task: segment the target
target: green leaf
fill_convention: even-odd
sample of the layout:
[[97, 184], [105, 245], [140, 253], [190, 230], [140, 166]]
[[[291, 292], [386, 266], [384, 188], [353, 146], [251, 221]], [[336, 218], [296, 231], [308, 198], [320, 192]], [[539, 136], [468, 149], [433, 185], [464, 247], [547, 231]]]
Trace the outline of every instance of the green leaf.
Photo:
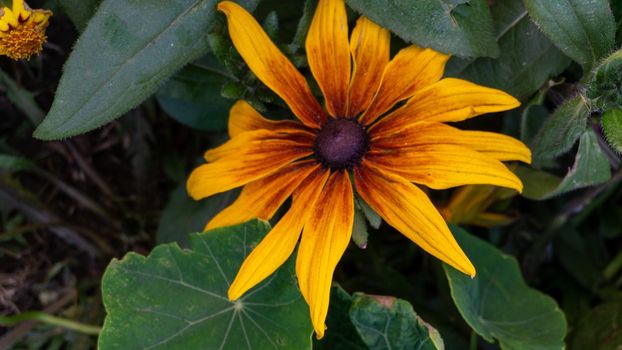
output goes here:
[[411, 304], [404, 300], [385, 296], [372, 296], [359, 293], [354, 293], [352, 300], [352, 305], [350, 309], [350, 317], [359, 334], [369, 349], [405, 349], [438, 350], [444, 349], [443, 341], [436, 329], [424, 322], [415, 312]]
[[120, 261], [114, 259], [107, 269], [102, 280], [103, 300], [108, 313], [99, 340], [99, 349], [310, 349], [312, 328], [309, 320], [308, 309], [295, 284], [293, 258], [273, 275], [235, 302], [230, 302], [226, 295], [229, 284], [235, 276], [243, 260], [270, 228], [266, 222], [255, 220], [242, 225], [214, 230], [206, 234], [193, 234], [190, 238], [191, 250], [181, 250], [175, 243], [157, 246], [147, 258], [131, 252]]
[[32, 169], [36, 166], [32, 162], [24, 158], [6, 154], [0, 154], [0, 174], [4, 171], [13, 172]]
[[622, 109], [622, 92], [620, 88], [622, 85], [622, 50], [618, 50], [605, 59], [595, 68], [593, 76], [588, 86], [587, 94], [591, 101], [594, 109], [608, 110], [613, 109]]
[[443, 265], [450, 285], [452, 298], [465, 321], [481, 336], [489, 342], [498, 341], [502, 349], [513, 350], [525, 349], [540, 350], [564, 349], [564, 339], [567, 327], [564, 315], [552, 298], [528, 286], [523, 279], [518, 264], [514, 258], [504, 254], [493, 246], [471, 235], [458, 227], [452, 227], [452, 232], [477, 269], [476, 278], [471, 278], [447, 265]]
[[600, 305], [593, 309], [580, 320], [571, 338], [570, 345], [572, 350], [581, 350], [585, 349], [596, 350], [619, 350], [622, 343], [622, 301], [612, 301]]
[[582, 65], [588, 73], [596, 62], [611, 52], [615, 44], [615, 21], [607, 0], [559, 0], [555, 1], [525, 0], [526, 7], [532, 19], [552, 42], [567, 55]]
[[447, 69], [447, 75], [460, 77], [479, 84], [500, 89], [509, 93], [520, 100], [526, 99], [546, 83], [548, 79], [561, 73], [571, 61], [551, 43], [530, 20], [521, 0], [504, 0], [495, 2], [491, 8], [496, 32], [496, 36], [500, 49], [500, 54], [498, 58], [480, 58], [476, 60], [469, 60], [451, 59]]
[[608, 160], [600, 148], [596, 135], [593, 130], [587, 130], [580, 138], [579, 146], [574, 165], [559, 185], [554, 194], [558, 194], [585, 187], [603, 183], [611, 178], [611, 168]]
[[363, 215], [360, 209], [355, 208], [354, 214], [354, 218], [352, 232], [352, 240], [359, 248], [364, 249], [367, 247], [368, 241], [368, 237], [369, 235], [367, 229], [367, 224]]
[[521, 195], [526, 198], [534, 200], [544, 200], [552, 197], [562, 180], [562, 178], [544, 171], [520, 165], [518, 165], [514, 172], [521, 180], [524, 186], [523, 191]]
[[137, 105], [154, 92], [160, 84], [185, 64], [206, 53], [208, 46], [207, 34], [214, 20], [216, 0], [146, 0], [126, 1], [104, 0], [76, 44], [65, 66], [50, 112], [34, 134], [36, 138], [49, 140], [68, 137], [89, 131], [113, 120]]
[[348, 4], [354, 9], [380, 25], [392, 31], [406, 41], [415, 43], [423, 47], [431, 47], [441, 52], [470, 57], [496, 57], [499, 53], [499, 48], [495, 41], [489, 8], [485, 0], [461, 0], [457, 1], [443, 0], [348, 0]]
[[616, 152], [622, 154], [622, 110], [618, 109], [615, 109], [604, 113], [601, 121], [604, 133], [607, 141]]
[[39, 124], [43, 118], [44, 113], [38, 105], [34, 97], [34, 95], [20, 86], [9, 76], [0, 69], [0, 89], [15, 105], [18, 108], [27, 116], [34, 125]]
[[349, 311], [352, 305], [352, 297], [338, 285], [334, 285], [331, 289], [330, 304], [326, 322], [328, 330], [325, 334], [325, 337], [320, 340], [314, 339], [313, 350], [332, 350], [336, 349], [343, 350], [367, 350], [368, 348], [362, 340], [350, 319]]
[[220, 67], [209, 59], [204, 59], [199, 62], [188, 65], [169, 80], [156, 94], [157, 99], [164, 111], [179, 122], [190, 127], [201, 130], [216, 131], [226, 130], [228, 113], [233, 102], [221, 96], [220, 91], [223, 85], [234, 78], [229, 76], [224, 67]]
[[172, 192], [169, 200], [161, 215], [156, 235], [156, 242], [161, 243], [177, 242], [184, 246], [188, 246], [187, 241], [188, 237], [187, 232], [201, 232], [207, 223], [211, 219], [228, 205], [236, 198], [238, 191], [230, 191], [218, 194], [199, 201], [194, 200], [187, 194], [185, 182]]
[[560, 155], [569, 151], [575, 143], [578, 138], [584, 133], [590, 113], [590, 108], [582, 96], [578, 96], [567, 101], [559, 107], [546, 121], [536, 136], [531, 147], [533, 154], [533, 164], [537, 167], [547, 160], [553, 159]]
[[85, 29], [88, 22], [92, 17], [95, 13], [97, 8], [102, 0], [58, 0], [60, 5], [73, 23], [80, 32], [81, 32]]
[[563, 179], [559, 177], [546, 172], [521, 166], [517, 168], [516, 173], [524, 184], [523, 196], [536, 200], [545, 200], [561, 194], [582, 188], [603, 183], [611, 178], [611, 172], [609, 161], [600, 148], [596, 135], [593, 130], [587, 130], [581, 136], [578, 149], [573, 166], [568, 172]]

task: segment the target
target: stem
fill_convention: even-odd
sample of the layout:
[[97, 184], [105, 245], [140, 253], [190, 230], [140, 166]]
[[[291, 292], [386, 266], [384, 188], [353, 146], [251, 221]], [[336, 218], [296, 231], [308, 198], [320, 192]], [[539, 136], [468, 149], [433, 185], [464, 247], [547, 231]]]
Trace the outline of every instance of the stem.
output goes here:
[[476, 332], [475, 331], [471, 331], [470, 341], [469, 350], [477, 350], [478, 337]]
[[56, 326], [86, 334], [97, 335], [101, 332], [101, 328], [97, 326], [87, 325], [71, 320], [54, 316], [40, 311], [29, 311], [11, 316], [0, 316], [0, 325], [10, 327], [26, 321], [37, 321], [54, 326]]
[[606, 267], [603, 272], [603, 273], [605, 280], [609, 280], [613, 278], [622, 267], [622, 251], [620, 251], [610, 262]]

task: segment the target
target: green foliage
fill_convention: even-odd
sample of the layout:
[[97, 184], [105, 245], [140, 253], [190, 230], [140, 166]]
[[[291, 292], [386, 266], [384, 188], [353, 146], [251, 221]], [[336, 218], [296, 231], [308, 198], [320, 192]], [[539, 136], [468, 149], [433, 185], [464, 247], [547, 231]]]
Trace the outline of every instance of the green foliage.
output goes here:
[[521, 100], [526, 99], [542, 86], [550, 78], [562, 72], [571, 61], [551, 43], [530, 20], [521, 0], [505, 0], [503, 1], [495, 1], [491, 9], [494, 22], [496, 36], [500, 50], [500, 55], [496, 58], [481, 58], [474, 60], [462, 60], [452, 59], [447, 69], [447, 75], [456, 76], [487, 86], [498, 88], [507, 92]]
[[444, 345], [438, 331], [423, 321], [414, 311], [412, 305], [405, 301], [393, 297], [371, 296], [360, 293], [355, 293], [352, 298], [352, 304], [350, 310], [350, 317], [360, 336], [369, 349], [406, 349], [439, 350], [444, 349]]
[[444, 264], [444, 268], [451, 288], [451, 295], [465, 321], [481, 336], [489, 342], [498, 341], [502, 349], [520, 349], [543, 350], [563, 349], [566, 330], [566, 322], [563, 313], [552, 298], [534, 289], [528, 287], [522, 277], [518, 264], [514, 258], [504, 254], [488, 243], [476, 238], [460, 228], [454, 227], [452, 231], [458, 241], [477, 269], [477, 275], [473, 279]]
[[431, 47], [439, 51], [466, 57], [495, 57], [499, 55], [499, 48], [495, 42], [492, 23], [489, 10], [485, 0], [421, 0], [417, 1], [401, 0], [394, 1], [382, 0], [348, 0], [348, 4], [357, 11], [382, 26], [389, 29], [406, 41], [415, 43], [423, 47]]
[[98, 7], [102, 0], [58, 0], [59, 3], [68, 16], [76, 27], [81, 33], [85, 28], [91, 18], [95, 13]]
[[587, 120], [590, 114], [590, 108], [585, 99], [581, 96], [576, 96], [575, 98], [568, 100], [555, 111], [546, 121], [536, 136], [531, 147], [533, 154], [533, 162], [534, 166], [539, 166], [543, 163], [569, 151], [576, 141], [584, 132], [586, 128]]
[[587, 92], [588, 96], [593, 102], [595, 108], [606, 110], [617, 108], [622, 108], [622, 94], [620, 88], [622, 85], [622, 49], [615, 52], [601, 62], [596, 69], [592, 81], [589, 83]]
[[315, 342], [314, 349], [331, 349], [356, 350], [370, 349], [375, 350], [400, 349], [444, 350], [443, 340], [437, 330], [431, 326], [418, 316], [409, 302], [389, 296], [377, 296], [359, 293], [349, 296], [341, 287], [337, 286], [331, 289], [331, 303], [327, 322], [328, 330], [326, 334], [326, 338]]
[[226, 71], [224, 67], [215, 64], [214, 59], [206, 59], [190, 64], [177, 73], [163, 86], [159, 89], [156, 95], [158, 101], [166, 113], [183, 124], [196, 129], [212, 131], [226, 131], [228, 113], [233, 102], [221, 96], [219, 87], [233, 79]]
[[556, 1], [524, 0], [531, 17], [539, 27], [552, 41], [558, 47], [567, 55], [582, 65], [587, 73], [602, 58], [609, 54], [615, 45], [615, 21], [607, 0], [564, 0]]
[[215, 0], [169, 2], [165, 0], [121, 2], [112, 0], [104, 0], [74, 48], [67, 62], [51, 109], [43, 122], [34, 133], [35, 137], [48, 140], [64, 138], [92, 130], [118, 117], [137, 105], [154, 92], [163, 81], [185, 64], [207, 52], [208, 45], [206, 33], [212, 26], [215, 16]]
[[614, 109], [607, 112], [603, 114], [601, 122], [604, 133], [608, 142], [614, 150], [620, 154], [622, 154], [622, 110], [618, 109]]
[[618, 300], [605, 303], [596, 307], [581, 319], [571, 339], [570, 346], [571, 350], [591, 349], [592, 350], [617, 350], [622, 342], [622, 333], [620, 327], [622, 324], [622, 301]]
[[183, 247], [187, 246], [187, 240], [188, 236], [185, 232], [201, 232], [204, 228], [209, 220], [228, 205], [235, 199], [237, 191], [232, 191], [219, 194], [200, 201], [193, 200], [187, 193], [185, 183], [183, 183], [172, 192], [167, 204], [162, 213], [156, 234], [156, 239], [158, 243], [164, 243], [175, 242], [180, 243]]
[[174, 243], [157, 246], [147, 258], [131, 253], [121, 260], [113, 260], [107, 269], [102, 282], [104, 303], [108, 314], [99, 341], [99, 349], [210, 349], [214, 348], [229, 349], [311, 349], [311, 328], [308, 309], [295, 284], [293, 263], [292, 259], [272, 276], [235, 302], [228, 301], [226, 292], [243, 260], [270, 228], [267, 223], [256, 220], [238, 226], [214, 230], [206, 234], [195, 234], [190, 237], [191, 250], [183, 251]]
[[528, 198], [532, 199], [541, 200], [548, 199], [555, 196], [578, 189], [606, 182], [611, 178], [611, 171], [609, 161], [603, 153], [597, 140], [596, 134], [592, 130], [588, 130], [583, 132], [580, 138], [579, 147], [575, 157], [574, 164], [563, 178], [558, 177], [545, 172], [523, 167], [518, 167], [517, 174], [521, 179], [525, 186], [523, 195]]
[[32, 162], [24, 158], [6, 154], [0, 154], [0, 174], [5, 171], [12, 172], [32, 169], [35, 166]]

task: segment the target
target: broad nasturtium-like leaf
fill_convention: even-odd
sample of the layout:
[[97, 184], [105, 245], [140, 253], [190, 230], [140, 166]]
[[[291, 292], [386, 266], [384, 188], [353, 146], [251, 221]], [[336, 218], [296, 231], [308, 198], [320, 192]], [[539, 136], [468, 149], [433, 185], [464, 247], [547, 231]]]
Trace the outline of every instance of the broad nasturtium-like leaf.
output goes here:
[[352, 298], [352, 304], [350, 310], [350, 318], [362, 339], [369, 348], [374, 350], [399, 349], [444, 350], [444, 343], [437, 330], [422, 320], [415, 312], [411, 304], [406, 301], [394, 297], [366, 295], [362, 293], [355, 293]]
[[564, 338], [566, 334], [566, 321], [563, 313], [552, 298], [528, 286], [523, 279], [518, 264], [514, 258], [503, 253], [491, 245], [454, 226], [452, 232], [477, 269], [477, 277], [471, 278], [447, 265], [443, 265], [450, 285], [452, 298], [466, 322], [481, 336], [490, 343], [496, 339], [503, 350], [547, 350], [564, 349]]
[[89, 131], [113, 120], [137, 105], [154, 92], [162, 82], [184, 65], [206, 53], [208, 46], [207, 34], [214, 20], [217, 0], [138, 0], [130, 1], [104, 0], [80, 37], [64, 67], [62, 76], [50, 112], [35, 131], [35, 138], [50, 140], [72, 136]]
[[500, 49], [500, 55], [496, 58], [481, 58], [474, 60], [451, 59], [447, 68], [447, 75], [460, 77], [487, 86], [501, 89], [521, 100], [526, 99], [546, 83], [548, 79], [561, 73], [571, 61], [547, 38], [541, 32], [529, 18], [527, 12], [521, 0], [494, 1], [491, 10], [496, 31], [496, 36]]
[[467, 57], [496, 57], [499, 53], [499, 49], [495, 40], [490, 13], [486, 0], [348, 0], [348, 4], [357, 11], [383, 27], [387, 28], [408, 42], [415, 43], [423, 47], [430, 47], [442, 52]]
[[601, 59], [610, 53], [615, 44], [616, 23], [610, 8], [608, 0], [557, 0], [553, 1], [543, 0], [525, 0], [525, 4], [532, 19], [552, 42], [567, 55], [582, 65], [587, 72]]
[[545, 161], [556, 158], [556, 157], [569, 151], [586, 129], [587, 125], [587, 120], [590, 115], [590, 108], [587, 103], [585, 98], [581, 96], [576, 96], [575, 98], [568, 100], [555, 110], [555, 111], [546, 121], [535, 137], [531, 147], [533, 154], [533, 165], [538, 166]]
[[325, 349], [356, 350], [370, 349], [375, 350], [398, 349], [444, 350], [443, 340], [437, 330], [425, 322], [415, 313], [411, 304], [406, 301], [389, 296], [378, 296], [355, 293], [352, 297], [339, 286], [334, 286], [331, 291], [331, 302], [327, 320], [328, 330], [324, 339], [315, 341], [313, 349]]
[[251, 290], [237, 302], [230, 302], [227, 297], [227, 290], [243, 260], [270, 228], [266, 222], [254, 220], [242, 225], [213, 230], [205, 234], [193, 234], [190, 238], [191, 250], [182, 250], [174, 243], [157, 246], [147, 258], [131, 252], [121, 260], [113, 260], [105, 272], [102, 282], [103, 300], [108, 314], [98, 342], [101, 350], [116, 349], [310, 349], [312, 329], [309, 318], [308, 309], [297, 288], [292, 259], [265, 281]]

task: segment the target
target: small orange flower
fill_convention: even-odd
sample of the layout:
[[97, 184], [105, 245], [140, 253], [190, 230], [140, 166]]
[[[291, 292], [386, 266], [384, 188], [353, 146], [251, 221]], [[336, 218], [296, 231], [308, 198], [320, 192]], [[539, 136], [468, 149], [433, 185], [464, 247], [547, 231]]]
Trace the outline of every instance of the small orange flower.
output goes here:
[[458, 245], [441, 216], [429, 199], [413, 182], [435, 189], [443, 189], [468, 184], [489, 184], [522, 190], [521, 181], [500, 161], [515, 160], [530, 161], [530, 151], [524, 144], [510, 137], [490, 132], [462, 131], [443, 123], [459, 121], [482, 114], [516, 108], [520, 102], [504, 92], [452, 78], [441, 79], [448, 55], [413, 45], [401, 50], [391, 61], [389, 55], [390, 33], [362, 16], [349, 36], [344, 0], [320, 0], [306, 39], [306, 51], [310, 68], [325, 98], [326, 113], [312, 94], [306, 80], [271, 41], [253, 17], [240, 6], [230, 1], [221, 2], [217, 8], [227, 16], [229, 32], [235, 47], [257, 77], [283, 99], [300, 121], [273, 121], [262, 117], [247, 102], [239, 101], [231, 108], [229, 124], [230, 141], [204, 154], [208, 163], [194, 169], [187, 183], [188, 192], [197, 200], [244, 185], [240, 197], [208, 223], [206, 229], [238, 224], [255, 217], [269, 220], [288, 197], [293, 196], [292, 206], [246, 259], [227, 293], [234, 301], [275, 271], [293, 252], [300, 238], [296, 267], [299, 287], [310, 308], [311, 319], [318, 339], [323, 336], [334, 270], [350, 241], [354, 214], [354, 191], [389, 224], [431, 254], [470, 276], [475, 276], [475, 268]]
[[52, 13], [51, 11], [38, 9], [33, 10], [22, 0], [13, 0], [13, 4], [12, 8], [4, 7], [0, 8], [0, 55], [4, 55], [14, 60], [21, 60], [28, 59], [33, 55], [41, 52], [43, 43], [47, 40], [45, 31], [48, 24], [48, 20]]

